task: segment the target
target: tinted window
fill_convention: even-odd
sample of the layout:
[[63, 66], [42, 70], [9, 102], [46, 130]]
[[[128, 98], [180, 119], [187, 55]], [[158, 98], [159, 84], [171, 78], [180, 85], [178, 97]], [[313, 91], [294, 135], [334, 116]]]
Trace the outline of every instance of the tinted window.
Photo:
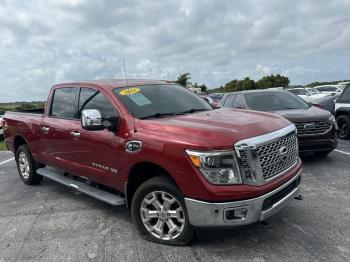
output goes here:
[[160, 117], [169, 114], [180, 114], [193, 113], [199, 111], [205, 111], [213, 109], [208, 103], [198, 96], [184, 87], [176, 85], [172, 85], [148, 85], [125, 88], [117, 88], [113, 90], [115, 94], [128, 109], [131, 112], [138, 118]]
[[308, 92], [304, 89], [295, 89], [293, 90], [292, 88], [291, 90], [287, 90], [290, 92], [296, 95], [308, 95]]
[[76, 88], [58, 88], [60, 89], [55, 89], [52, 102], [51, 111], [50, 115], [55, 117], [66, 118], [74, 118], [75, 114], [74, 112], [75, 92]]
[[296, 109], [308, 109], [310, 106], [300, 98], [294, 95], [287, 92], [261, 92], [263, 93], [258, 93], [246, 94], [246, 100], [249, 108], [260, 111], [271, 111], [275, 110]]
[[348, 86], [343, 90], [342, 94], [338, 100], [338, 102], [343, 102], [350, 103], [350, 86]]
[[81, 88], [79, 100], [79, 117], [80, 117], [82, 110], [91, 109], [95, 109], [99, 110], [101, 114], [103, 119], [107, 119], [114, 118], [118, 115], [116, 111], [112, 105], [103, 94], [96, 90], [91, 88]]
[[245, 108], [245, 104], [244, 99], [242, 95], [237, 95], [233, 105], [233, 108], [243, 109]]
[[228, 96], [224, 104], [224, 107], [229, 107], [229, 108], [233, 107], [233, 104], [235, 99], [235, 95], [228, 95]]
[[328, 86], [324, 86], [322, 87], [318, 87], [317, 89], [321, 91], [332, 91], [330, 92], [334, 91], [337, 91], [337, 88], [336, 87]]

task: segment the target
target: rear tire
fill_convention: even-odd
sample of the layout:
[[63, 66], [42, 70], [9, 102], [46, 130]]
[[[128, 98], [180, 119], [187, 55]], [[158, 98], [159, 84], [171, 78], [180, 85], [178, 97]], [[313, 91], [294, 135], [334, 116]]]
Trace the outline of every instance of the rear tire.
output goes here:
[[131, 209], [131, 213], [133, 221], [136, 226], [139, 233], [145, 239], [156, 243], [168, 245], [186, 245], [190, 243], [193, 237], [193, 229], [190, 224], [183, 196], [171, 180], [164, 176], [157, 176], [143, 183], [136, 191], [132, 200]]
[[348, 115], [339, 115], [336, 120], [339, 128], [338, 135], [340, 139], [342, 139], [346, 140], [350, 138], [350, 116]]
[[17, 168], [20, 176], [23, 182], [28, 185], [34, 185], [40, 183], [43, 177], [42, 176], [37, 174], [36, 171], [38, 168], [38, 163], [34, 160], [30, 151], [27, 145], [20, 145], [16, 152], [16, 158]]

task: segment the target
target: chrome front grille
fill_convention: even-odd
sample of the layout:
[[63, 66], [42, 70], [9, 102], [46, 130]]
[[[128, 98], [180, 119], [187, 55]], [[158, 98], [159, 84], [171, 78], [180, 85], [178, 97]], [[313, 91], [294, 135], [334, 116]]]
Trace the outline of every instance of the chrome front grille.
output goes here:
[[235, 147], [239, 160], [240, 168], [243, 181], [248, 184], [258, 185], [262, 185], [266, 183], [271, 179], [279, 175], [296, 164], [298, 160], [298, 144], [294, 125], [291, 125], [286, 128], [269, 134], [254, 138], [241, 141], [235, 145]]
[[296, 126], [298, 131], [298, 135], [314, 135], [327, 133], [331, 128], [332, 126], [332, 124], [326, 121], [316, 121], [312, 122], [303, 122], [295, 123]]
[[[297, 139], [295, 134], [290, 134], [278, 140], [259, 147], [257, 147], [258, 156], [260, 163], [263, 176], [265, 180], [267, 180], [282, 172], [290, 167], [295, 164], [298, 158], [297, 147]], [[286, 149], [286, 155], [282, 158], [280, 151], [284, 146]]]

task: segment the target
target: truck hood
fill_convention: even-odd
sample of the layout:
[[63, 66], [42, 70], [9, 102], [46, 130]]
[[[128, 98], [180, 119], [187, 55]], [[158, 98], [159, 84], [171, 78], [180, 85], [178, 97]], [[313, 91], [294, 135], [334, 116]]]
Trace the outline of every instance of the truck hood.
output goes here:
[[326, 121], [331, 117], [331, 113], [325, 110], [315, 107], [314, 108], [313, 106], [308, 109], [304, 110], [305, 109], [293, 109], [283, 110], [273, 111], [271, 112], [277, 114], [286, 118], [290, 121], [294, 123], [298, 122], [317, 121]]
[[167, 117], [156, 119], [144, 120], [140, 120], [141, 129], [170, 133], [182, 136], [190, 136], [205, 143], [210, 145], [214, 148], [232, 147], [232, 145], [241, 140], [261, 135], [275, 131], [287, 126], [291, 123], [283, 118], [270, 113], [235, 109], [224, 108], [215, 110], [191, 114], [172, 117]]

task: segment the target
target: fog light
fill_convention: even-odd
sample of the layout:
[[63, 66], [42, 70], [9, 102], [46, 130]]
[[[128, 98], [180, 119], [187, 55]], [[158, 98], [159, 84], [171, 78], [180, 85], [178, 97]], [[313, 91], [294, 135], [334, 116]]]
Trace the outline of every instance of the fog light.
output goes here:
[[244, 207], [241, 207], [237, 208], [229, 208], [225, 209], [225, 220], [229, 221], [240, 220], [244, 220], [246, 218], [248, 210]]

